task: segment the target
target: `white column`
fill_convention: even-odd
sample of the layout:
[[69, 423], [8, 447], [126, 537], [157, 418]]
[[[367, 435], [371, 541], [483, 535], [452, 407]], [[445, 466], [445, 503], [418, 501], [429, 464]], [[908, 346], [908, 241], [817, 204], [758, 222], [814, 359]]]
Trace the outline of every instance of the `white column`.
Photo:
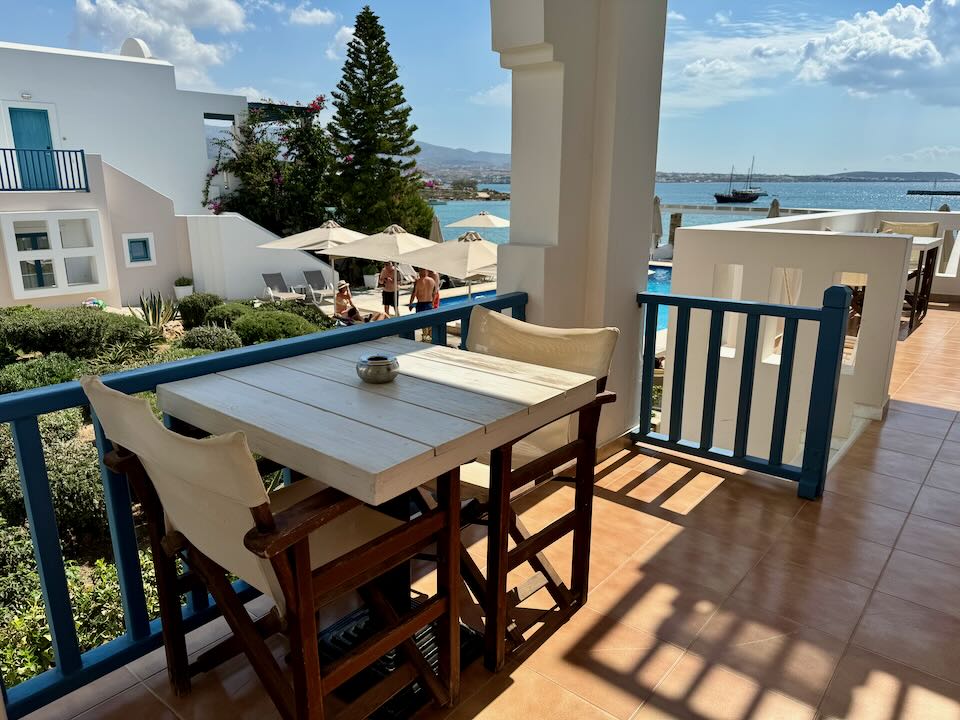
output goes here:
[[641, 314], [635, 302], [635, 292], [646, 288], [653, 202], [667, 0], [491, 0], [493, 48], [501, 54], [501, 65], [512, 70], [512, 172], [511, 243], [500, 250], [497, 287], [502, 291], [524, 290], [531, 296], [526, 315], [530, 321], [555, 326], [616, 326], [622, 331], [608, 387], [618, 393], [618, 403], [603, 412], [600, 434], [601, 442], [620, 436], [637, 422]]

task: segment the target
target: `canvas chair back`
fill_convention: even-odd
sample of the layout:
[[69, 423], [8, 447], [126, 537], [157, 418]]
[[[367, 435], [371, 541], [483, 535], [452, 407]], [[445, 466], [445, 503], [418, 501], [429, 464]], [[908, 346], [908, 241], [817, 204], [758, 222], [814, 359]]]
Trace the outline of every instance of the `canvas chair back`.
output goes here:
[[81, 379], [81, 384], [108, 438], [114, 443], [135, 454], [143, 465], [160, 499], [169, 529], [179, 531], [199, 550], [222, 567], [273, 598], [281, 614], [285, 612], [284, 598], [271, 564], [249, 552], [244, 545], [244, 535], [255, 527], [250, 509], [270, 502], [243, 433], [235, 432], [203, 439], [192, 439], [170, 431], [154, 416], [146, 399], [129, 396], [106, 387], [98, 377], [87, 376]]
[[[476, 305], [471, 313], [466, 349], [471, 351], [583, 374], [602, 379], [608, 375], [619, 332], [617, 328], [573, 329], [545, 327], [517, 320], [500, 313]], [[578, 422], [575, 415], [560, 420], [536, 432], [526, 439], [545, 453], [576, 439]]]
[[310, 270], [303, 272], [305, 281], [313, 290], [332, 289], [333, 287], [333, 279], [328, 279], [324, 270]]
[[285, 282], [281, 273], [263, 273], [262, 277], [265, 285], [270, 291], [280, 293], [286, 293], [291, 292], [290, 289]]

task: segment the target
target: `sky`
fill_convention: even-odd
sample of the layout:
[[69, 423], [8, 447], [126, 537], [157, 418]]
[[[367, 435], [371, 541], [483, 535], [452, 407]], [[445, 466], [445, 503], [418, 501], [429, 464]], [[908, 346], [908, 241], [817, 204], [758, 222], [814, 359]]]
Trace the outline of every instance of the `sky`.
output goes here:
[[[848, 170], [960, 170], [960, 136], [955, 119], [960, 102], [960, 0], [800, 0], [751, 3], [729, 0], [671, 0], [665, 48], [658, 170], [727, 172], [732, 164], [744, 170], [755, 154], [758, 172], [827, 173]], [[354, 17], [364, 2], [347, 0], [0, 0], [0, 40], [99, 51], [115, 52], [126, 36], [144, 37], [155, 55], [174, 63], [180, 88], [237, 92], [256, 100], [307, 101], [336, 87]], [[508, 153], [510, 144], [510, 73], [500, 68], [497, 54], [491, 50], [489, 3], [484, 0], [369, 0], [385, 27], [421, 140], [440, 145]]]

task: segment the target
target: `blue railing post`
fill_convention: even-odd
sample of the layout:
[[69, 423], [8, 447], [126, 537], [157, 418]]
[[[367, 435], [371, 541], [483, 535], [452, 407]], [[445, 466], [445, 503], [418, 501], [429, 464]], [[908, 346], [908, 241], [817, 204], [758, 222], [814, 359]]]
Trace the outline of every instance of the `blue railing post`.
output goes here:
[[829, 454], [849, 310], [852, 294], [849, 287], [837, 285], [829, 288], [824, 292], [822, 316], [820, 323], [809, 405], [801, 473], [798, 493], [801, 498], [814, 499], [822, 495], [829, 459]]
[[111, 471], [103, 462], [104, 454], [110, 450], [101, 425], [91, 410], [103, 485], [106, 510], [120, 589], [126, 632], [134, 640], [139, 640], [150, 635], [150, 626], [139, 559], [138, 544], [133, 518], [130, 490], [126, 478]]
[[46, 615], [50, 629], [55, 662], [60, 673], [68, 675], [79, 670], [82, 664], [61, 549], [57, 522], [51, 494], [37, 418], [33, 416], [12, 421], [12, 430], [29, 528], [33, 543]]

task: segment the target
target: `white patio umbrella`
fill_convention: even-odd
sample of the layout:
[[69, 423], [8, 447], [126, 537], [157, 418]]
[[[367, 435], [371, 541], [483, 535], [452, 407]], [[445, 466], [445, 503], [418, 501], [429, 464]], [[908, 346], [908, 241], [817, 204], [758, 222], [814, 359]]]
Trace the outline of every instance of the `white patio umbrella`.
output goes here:
[[433, 247], [437, 245], [428, 239], [407, 232], [399, 225], [394, 224], [387, 227], [382, 232], [367, 236], [352, 242], [340, 246], [332, 252], [339, 258], [355, 258], [383, 262], [407, 262], [400, 257], [412, 251], [427, 247]]
[[257, 247], [269, 249], [290, 249], [316, 251], [326, 254], [332, 249], [344, 244], [366, 237], [365, 234], [342, 227], [335, 220], [328, 220], [318, 227], [293, 235], [268, 242]]
[[439, 219], [435, 213], [433, 216], [429, 239], [436, 243], [440, 243], [444, 242], [442, 231], [439, 220]]
[[447, 227], [486, 228], [503, 228], [510, 227], [510, 220], [491, 214], [486, 211], [482, 211], [477, 214], [447, 225]]
[[404, 255], [402, 261], [417, 267], [427, 268], [436, 272], [468, 281], [468, 297], [471, 293], [472, 279], [496, 273], [498, 245], [484, 239], [476, 231], [468, 231], [455, 240], [433, 245]]
[[663, 234], [662, 214], [661, 205], [661, 200], [659, 196], [655, 196], [654, 199], [652, 225], [652, 245], [651, 250], [655, 250], [658, 246]]

